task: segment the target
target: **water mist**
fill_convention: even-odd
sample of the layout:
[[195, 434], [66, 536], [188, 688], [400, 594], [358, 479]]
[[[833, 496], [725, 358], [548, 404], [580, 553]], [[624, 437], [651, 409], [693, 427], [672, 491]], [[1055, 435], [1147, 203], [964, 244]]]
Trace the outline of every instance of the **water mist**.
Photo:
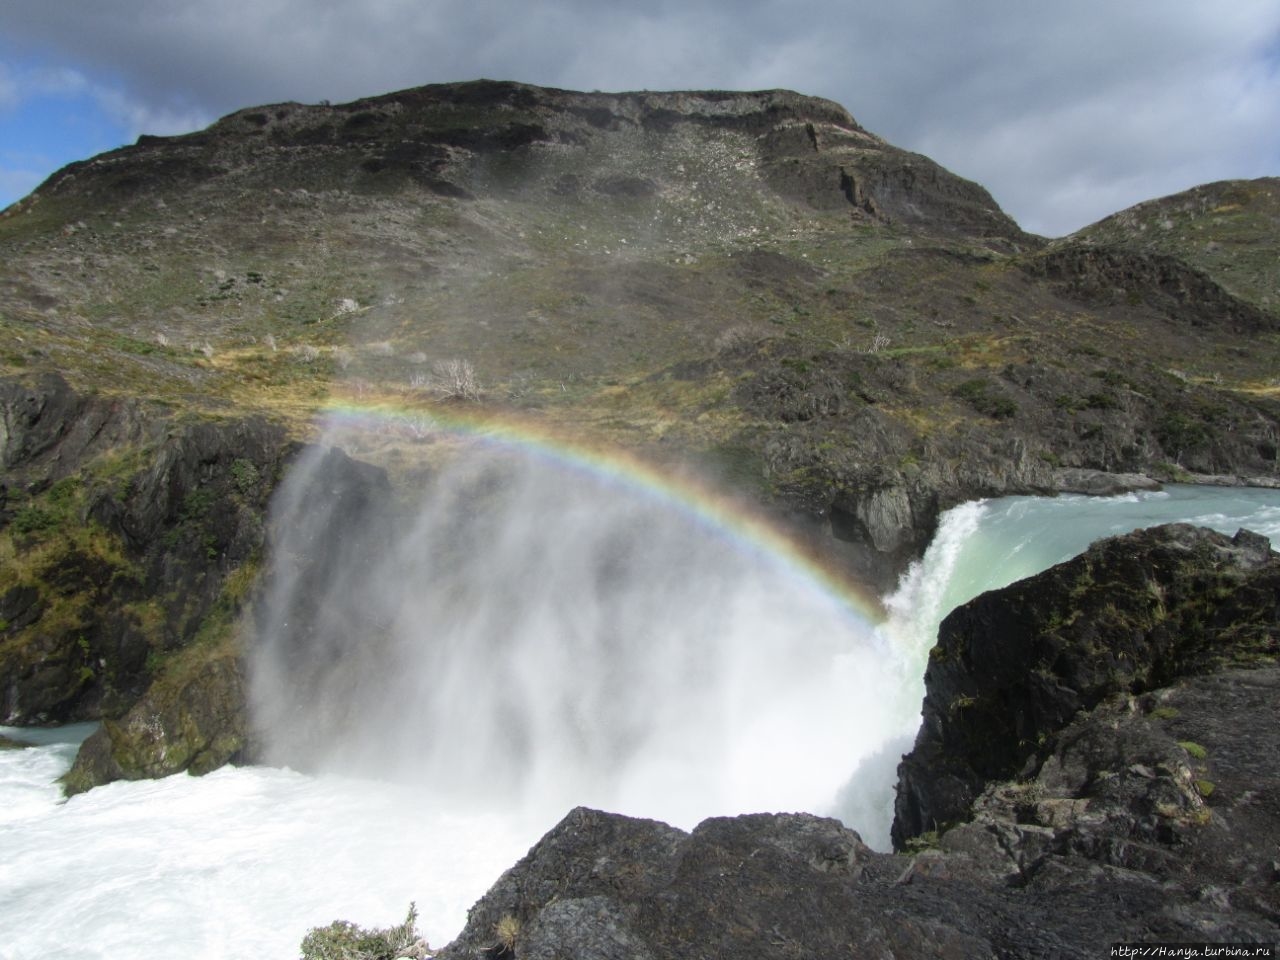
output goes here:
[[346, 458], [317, 449], [290, 474], [276, 504], [275, 574], [266, 595], [253, 669], [252, 699], [271, 760], [317, 770], [409, 780], [434, 796], [554, 821], [574, 805], [586, 804], [690, 827], [706, 816], [761, 810], [830, 810], [852, 769], [902, 726], [882, 705], [912, 669], [858, 611], [787, 558], [620, 478], [525, 452], [475, 449], [435, 476], [417, 502], [393, 505], [388, 491], [356, 495], [333, 478]]

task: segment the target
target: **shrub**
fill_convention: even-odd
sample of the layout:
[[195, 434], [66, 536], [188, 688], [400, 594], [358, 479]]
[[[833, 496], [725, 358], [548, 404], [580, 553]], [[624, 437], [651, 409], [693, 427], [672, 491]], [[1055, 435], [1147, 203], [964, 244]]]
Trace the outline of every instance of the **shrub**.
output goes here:
[[505, 914], [495, 925], [495, 935], [497, 939], [497, 946], [505, 953], [513, 953], [521, 931], [520, 920], [511, 914]]
[[1179, 741], [1178, 745], [1184, 749], [1192, 758], [1199, 760], [1204, 760], [1207, 756], [1207, 750], [1201, 745], [1192, 741]]
[[60, 519], [50, 512], [39, 507], [33, 506], [27, 506], [20, 509], [15, 515], [11, 523], [12, 530], [19, 534], [29, 534], [43, 532], [55, 529], [60, 525]]
[[764, 337], [748, 325], [736, 325], [725, 329], [716, 337], [713, 345], [716, 353], [724, 353], [756, 343]]
[[348, 921], [336, 921], [325, 927], [313, 928], [301, 942], [301, 960], [398, 960], [406, 957], [423, 960], [430, 955], [430, 948], [416, 929], [417, 912], [415, 903], [411, 903], [406, 918], [401, 924], [385, 929], [364, 929]]
[[1180, 461], [1183, 454], [1209, 446], [1212, 441], [1212, 435], [1208, 427], [1204, 423], [1181, 412], [1170, 412], [1156, 425], [1155, 434], [1162, 447], [1166, 452], [1174, 454], [1175, 460]]
[[987, 378], [975, 378], [961, 383], [952, 391], [954, 396], [967, 402], [982, 414], [997, 419], [1012, 417], [1017, 411], [1017, 405], [1011, 398], [991, 392], [992, 383]]
[[249, 496], [256, 488], [261, 478], [259, 470], [252, 461], [242, 458], [238, 458], [233, 461], [230, 470], [233, 481], [242, 495]]
[[455, 358], [436, 362], [433, 366], [434, 382], [434, 390], [445, 399], [474, 400], [480, 397], [481, 389], [472, 364], [469, 360]]

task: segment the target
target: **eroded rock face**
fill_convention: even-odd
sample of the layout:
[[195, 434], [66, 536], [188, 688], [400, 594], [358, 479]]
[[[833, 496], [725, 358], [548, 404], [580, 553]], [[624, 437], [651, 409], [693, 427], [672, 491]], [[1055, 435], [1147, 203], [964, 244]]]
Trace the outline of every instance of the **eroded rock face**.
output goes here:
[[32, 383], [10, 378], [0, 382], [0, 463], [6, 472], [6, 481], [31, 481], [33, 470], [45, 479], [56, 480], [78, 469], [84, 461], [122, 444], [137, 444], [156, 437], [158, 424], [146, 415], [138, 403], [127, 400], [84, 395], [74, 390], [60, 375], [45, 374]]
[[1168, 255], [1144, 253], [1113, 247], [1066, 245], [1027, 262], [1026, 269], [1052, 281], [1085, 300], [1095, 302], [1120, 299], [1135, 291], [1174, 318], [1195, 326], [1216, 325], [1241, 333], [1255, 333], [1275, 329], [1277, 321], [1273, 314], [1234, 297], [1207, 275]]
[[[571, 812], [473, 907], [464, 932], [440, 957], [715, 958], [873, 957], [1094, 957], [1121, 941], [1273, 942], [1280, 933], [1280, 891], [1275, 854], [1280, 837], [1276, 639], [1280, 561], [1255, 534], [1230, 538], [1179, 524], [1103, 542], [1070, 564], [976, 600], [949, 628], [943, 653], [969, 665], [957, 674], [979, 691], [1007, 674], [1008, 684], [985, 712], [998, 761], [955, 777], [963, 821], [939, 837], [910, 835], [907, 853], [877, 854], [837, 821], [801, 814], [762, 814], [707, 820], [688, 834], [657, 823], [581, 809]], [[1027, 667], [1052, 636], [1060, 654], [1076, 640], [1091, 656]], [[903, 773], [907, 792], [944, 757], [916, 750]], [[934, 697], [953, 674], [931, 670], [928, 695]], [[1049, 621], [1067, 607], [1079, 614], [1069, 624]]]
[[164, 408], [76, 391], [58, 376], [45, 376], [31, 382], [0, 381], [0, 446], [8, 488], [0, 506], [0, 524], [13, 546], [13, 558], [0, 573], [0, 719], [19, 724], [105, 719], [107, 726], [89, 741], [71, 784], [81, 789], [113, 778], [161, 775], [191, 768], [207, 770], [227, 761], [245, 747], [241, 669], [231, 631], [241, 605], [250, 595], [263, 544], [266, 503], [295, 447], [281, 427], [258, 417], [226, 420], [176, 419]]

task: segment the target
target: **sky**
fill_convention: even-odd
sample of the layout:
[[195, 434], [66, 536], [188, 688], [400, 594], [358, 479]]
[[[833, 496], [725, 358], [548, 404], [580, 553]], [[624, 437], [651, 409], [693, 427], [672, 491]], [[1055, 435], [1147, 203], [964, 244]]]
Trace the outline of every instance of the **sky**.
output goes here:
[[139, 135], [188, 133], [240, 108], [285, 101], [338, 103], [429, 83], [489, 78], [582, 90], [757, 89], [786, 88], [838, 101], [866, 128], [985, 186], [1025, 229], [1048, 236], [1063, 235], [1134, 203], [1214, 180], [1280, 175], [1280, 0], [611, 0], [105, 0], [0, 0], [0, 209], [20, 198], [63, 164], [135, 141]]

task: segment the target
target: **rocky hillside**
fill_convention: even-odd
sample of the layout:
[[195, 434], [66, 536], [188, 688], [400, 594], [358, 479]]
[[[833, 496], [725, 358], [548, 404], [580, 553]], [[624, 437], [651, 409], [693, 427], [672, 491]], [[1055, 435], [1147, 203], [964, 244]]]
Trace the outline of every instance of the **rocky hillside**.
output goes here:
[[[421, 88], [341, 105], [282, 104], [243, 110], [189, 136], [152, 139], [68, 166], [0, 216], [0, 433], [5, 475], [0, 521], [0, 688], [6, 722], [107, 718], [82, 782], [215, 765], [245, 749], [234, 619], [262, 563], [265, 505], [275, 482], [326, 404], [395, 407], [420, 427], [353, 453], [379, 462], [402, 485], [450, 448], [428, 441], [461, 408], [472, 423], [499, 421], [700, 471], [774, 511], [872, 586], [885, 586], [928, 542], [941, 509], [973, 496], [1110, 485], [1097, 471], [1177, 478], [1206, 473], [1273, 483], [1278, 472], [1280, 319], [1268, 282], [1225, 267], [1276, 257], [1269, 182], [1254, 183], [1144, 232], [1145, 212], [1050, 245], [1021, 231], [982, 189], [865, 131], [840, 105], [783, 91], [587, 94], [488, 81]], [[1155, 229], [1172, 244], [1143, 245]]]
[[[764, 814], [706, 820], [689, 834], [655, 822], [577, 809], [552, 830], [472, 908], [465, 931], [438, 957], [725, 958], [824, 957], [1093, 958], [1120, 942], [1274, 943], [1280, 931], [1275, 851], [1280, 832], [1276, 774], [1280, 559], [1262, 538], [1174, 526], [1112, 540], [1030, 582], [983, 596], [952, 615], [927, 679], [926, 724], [899, 786], [899, 855], [873, 852], [840, 823], [803, 814]], [[1103, 615], [1083, 605], [1137, 597], [1144, 602]], [[923, 814], [930, 831], [919, 830], [922, 792], [954, 805]], [[1034, 657], [1031, 687], [1011, 676]], [[941, 735], [948, 753], [930, 749]], [[1080, 590], [1082, 575], [1099, 586]], [[1130, 610], [1147, 625], [1126, 622]]]
[[1274, 238], [1280, 223], [1280, 179], [1272, 177], [1249, 181], [1226, 181], [1203, 185], [1182, 193], [1141, 203], [1080, 231], [1068, 241], [1073, 244], [1122, 249], [1137, 254], [1173, 257], [1211, 278], [1229, 292], [1275, 313], [1280, 306], [1280, 277], [1275, 269]]

